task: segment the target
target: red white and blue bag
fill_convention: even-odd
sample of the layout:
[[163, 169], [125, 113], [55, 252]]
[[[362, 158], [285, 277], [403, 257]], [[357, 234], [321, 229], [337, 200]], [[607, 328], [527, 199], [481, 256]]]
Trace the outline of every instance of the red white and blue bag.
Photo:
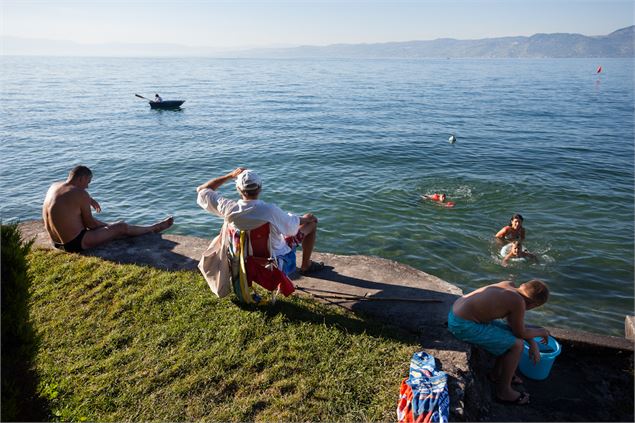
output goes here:
[[449, 414], [449, 396], [447, 384], [447, 376], [445, 372], [437, 370], [434, 357], [422, 351], [413, 354], [410, 365], [409, 377], [403, 380], [400, 389], [400, 396], [397, 409], [398, 422], [438, 422], [443, 423], [448, 422]]

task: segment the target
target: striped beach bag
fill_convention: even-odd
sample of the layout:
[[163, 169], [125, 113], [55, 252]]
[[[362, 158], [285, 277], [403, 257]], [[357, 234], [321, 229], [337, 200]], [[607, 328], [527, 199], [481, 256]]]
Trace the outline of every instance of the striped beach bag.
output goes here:
[[447, 376], [445, 372], [437, 370], [434, 357], [424, 351], [413, 354], [410, 365], [409, 377], [404, 379], [401, 384], [400, 393], [397, 409], [398, 422], [448, 422], [449, 412], [449, 396], [447, 384]]

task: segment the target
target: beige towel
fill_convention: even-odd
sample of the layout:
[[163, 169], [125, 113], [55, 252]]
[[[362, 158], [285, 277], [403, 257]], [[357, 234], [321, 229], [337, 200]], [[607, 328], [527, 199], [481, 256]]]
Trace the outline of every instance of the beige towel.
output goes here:
[[229, 264], [227, 253], [228, 244], [227, 233], [227, 225], [225, 222], [219, 234], [213, 239], [208, 247], [204, 252], [199, 262], [198, 267], [208, 284], [211, 290], [218, 296], [222, 298], [228, 295], [231, 291], [231, 271]]

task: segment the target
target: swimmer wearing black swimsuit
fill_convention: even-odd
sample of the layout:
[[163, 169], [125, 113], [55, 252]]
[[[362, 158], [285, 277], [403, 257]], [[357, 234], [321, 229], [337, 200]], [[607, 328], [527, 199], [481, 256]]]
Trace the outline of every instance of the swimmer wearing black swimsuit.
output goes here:
[[54, 247], [63, 251], [76, 253], [81, 252], [84, 250], [81, 245], [83, 237], [87, 231], [86, 229], [83, 229], [74, 239], [65, 244], [61, 243], [54, 242]]

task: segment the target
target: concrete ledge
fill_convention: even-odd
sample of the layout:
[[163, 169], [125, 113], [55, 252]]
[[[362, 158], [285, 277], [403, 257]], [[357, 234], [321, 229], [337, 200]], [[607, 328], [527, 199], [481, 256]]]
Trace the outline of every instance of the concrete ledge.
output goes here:
[[[166, 270], [195, 270], [202, 253], [207, 247], [211, 240], [205, 240], [200, 238], [168, 234], [148, 234], [139, 237], [116, 240], [104, 246], [89, 250], [84, 253], [86, 255], [99, 257], [103, 259], [119, 263], [146, 265]], [[33, 239], [35, 248], [54, 249], [41, 220], [22, 222], [20, 227], [24, 240]]]
[[635, 316], [631, 315], [627, 315], [625, 319], [625, 335], [626, 339], [628, 339], [632, 341], [635, 340]]
[[634, 342], [625, 338], [596, 334], [590, 332], [548, 327], [550, 334], [562, 343], [565, 342], [577, 348], [584, 348], [596, 350], [618, 350], [634, 352]]

